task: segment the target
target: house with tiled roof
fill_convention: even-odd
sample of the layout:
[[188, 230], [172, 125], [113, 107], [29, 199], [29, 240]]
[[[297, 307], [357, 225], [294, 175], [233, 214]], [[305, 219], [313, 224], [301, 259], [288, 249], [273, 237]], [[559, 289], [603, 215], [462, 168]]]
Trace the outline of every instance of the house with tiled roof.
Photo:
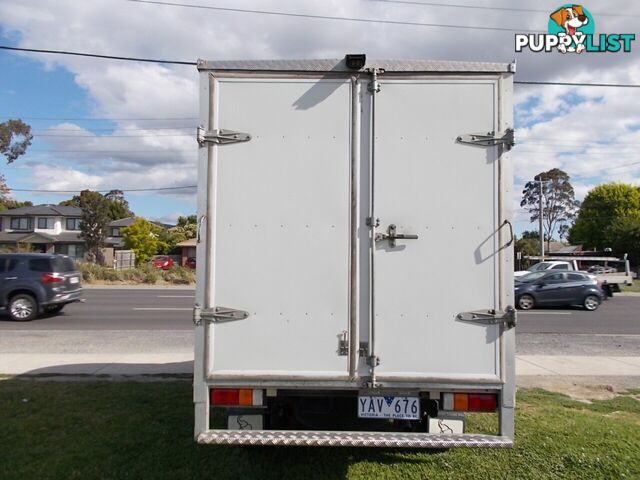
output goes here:
[[43, 205], [27, 206], [0, 212], [0, 249], [28, 249], [32, 251], [47, 253], [60, 253], [68, 255], [76, 259], [83, 259], [85, 252], [85, 242], [80, 236], [81, 209], [73, 206]]

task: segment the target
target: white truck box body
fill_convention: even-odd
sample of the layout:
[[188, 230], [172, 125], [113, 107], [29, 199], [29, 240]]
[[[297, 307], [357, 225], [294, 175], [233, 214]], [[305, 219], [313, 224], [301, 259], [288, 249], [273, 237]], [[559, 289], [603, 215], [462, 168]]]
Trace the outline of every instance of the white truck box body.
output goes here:
[[[408, 446], [477, 445], [510, 446], [513, 437], [514, 377], [514, 329], [499, 318], [508, 316], [513, 300], [512, 233], [507, 219], [511, 218], [512, 174], [507, 145], [465, 144], [459, 136], [506, 131], [512, 128], [512, 64], [412, 61], [374, 61], [355, 72], [339, 60], [311, 61], [201, 62], [201, 123], [198, 179], [200, 231], [197, 247], [196, 340], [194, 399], [196, 406], [196, 438], [203, 443]], [[290, 432], [279, 437], [268, 431], [237, 434], [209, 428], [209, 389], [213, 387], [280, 389], [337, 389], [374, 392], [468, 390], [499, 392], [500, 435], [493, 440], [465, 434], [447, 439], [425, 433], [404, 441], [386, 433], [364, 441], [352, 432], [333, 432], [325, 443], [316, 443], [309, 432]], [[215, 135], [223, 129], [250, 135], [250, 140], [226, 144]], [[495, 312], [496, 322], [468, 321], [470, 312]], [[389, 241], [390, 224], [407, 237]]]

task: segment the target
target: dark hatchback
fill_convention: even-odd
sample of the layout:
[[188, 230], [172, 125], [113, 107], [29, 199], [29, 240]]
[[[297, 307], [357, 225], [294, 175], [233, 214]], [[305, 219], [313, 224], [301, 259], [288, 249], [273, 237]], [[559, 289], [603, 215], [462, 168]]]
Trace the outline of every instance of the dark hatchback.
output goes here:
[[527, 310], [539, 306], [560, 306], [581, 305], [587, 310], [592, 311], [596, 310], [605, 297], [596, 280], [587, 274], [578, 272], [541, 271], [543, 272], [533, 272], [517, 279], [515, 283], [515, 298], [516, 304], [520, 309]]
[[66, 304], [82, 300], [81, 275], [72, 259], [68, 256], [55, 254], [17, 253], [13, 254], [0, 254], [0, 297], [1, 307], [5, 309], [10, 318], [16, 321], [30, 321], [42, 313], [50, 314], [60, 312]]

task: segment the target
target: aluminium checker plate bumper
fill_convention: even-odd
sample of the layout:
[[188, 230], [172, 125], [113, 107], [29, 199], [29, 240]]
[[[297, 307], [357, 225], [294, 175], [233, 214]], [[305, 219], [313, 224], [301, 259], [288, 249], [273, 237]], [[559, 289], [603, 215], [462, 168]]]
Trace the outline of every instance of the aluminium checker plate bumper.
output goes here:
[[330, 431], [306, 431], [256, 430], [208, 430], [198, 435], [197, 443], [205, 444], [268, 446], [309, 446], [332, 447], [369, 447], [392, 448], [434, 448], [439, 449], [457, 447], [496, 448], [511, 448], [514, 442], [511, 438], [489, 435], [473, 434], [447, 435], [423, 433]]

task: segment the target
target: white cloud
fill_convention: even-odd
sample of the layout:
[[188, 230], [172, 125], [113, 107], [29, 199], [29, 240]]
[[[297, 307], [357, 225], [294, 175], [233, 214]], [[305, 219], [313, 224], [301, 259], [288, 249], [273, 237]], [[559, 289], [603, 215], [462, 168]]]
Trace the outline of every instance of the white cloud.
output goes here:
[[[90, 2], [33, 0], [29, 2], [5, 2], [0, 5], [0, 27], [22, 47], [81, 51], [126, 56], [185, 60], [208, 59], [307, 58], [341, 57], [347, 52], [364, 52], [376, 58], [424, 58], [462, 60], [518, 61], [518, 79], [611, 83], [640, 83], [640, 45], [634, 42], [632, 54], [591, 54], [575, 55], [514, 53], [512, 33], [334, 21], [170, 7], [111, 0], [94, 0]], [[599, 181], [640, 182], [640, 168], [632, 166], [640, 139], [640, 132], [628, 127], [639, 124], [640, 98], [636, 90], [620, 89], [517, 86], [516, 95], [518, 118], [525, 126], [517, 131], [518, 145], [513, 153], [519, 190], [526, 181], [541, 171], [559, 166], [570, 174], [579, 199]], [[48, 134], [69, 136], [45, 137], [51, 146], [51, 153], [34, 156], [38, 165], [31, 180], [36, 187], [50, 187], [54, 182], [60, 188], [99, 187], [139, 188], [195, 184], [196, 147], [193, 130], [153, 130], [159, 123], [140, 120], [118, 120], [112, 133], [98, 135], [73, 124], [59, 124]], [[195, 67], [188, 67], [100, 60], [75, 57], [28, 54], [50, 66], [60, 66], [72, 72], [76, 83], [87, 92], [95, 116], [119, 118], [187, 118], [181, 122], [168, 122], [161, 124], [193, 127], [197, 124], [198, 78]], [[487, 11], [363, 1], [325, 0], [264, 0], [218, 1], [214, 6], [432, 23], [489, 26], [544, 30], [549, 16], [545, 13], [516, 14], [508, 11]], [[595, 17], [598, 32], [633, 32], [637, 25], [633, 17]], [[629, 0], [599, 3], [592, 11], [636, 11], [636, 2]], [[528, 2], [521, 7], [555, 9], [556, 2]], [[607, 146], [594, 145], [599, 141], [607, 141]]]

